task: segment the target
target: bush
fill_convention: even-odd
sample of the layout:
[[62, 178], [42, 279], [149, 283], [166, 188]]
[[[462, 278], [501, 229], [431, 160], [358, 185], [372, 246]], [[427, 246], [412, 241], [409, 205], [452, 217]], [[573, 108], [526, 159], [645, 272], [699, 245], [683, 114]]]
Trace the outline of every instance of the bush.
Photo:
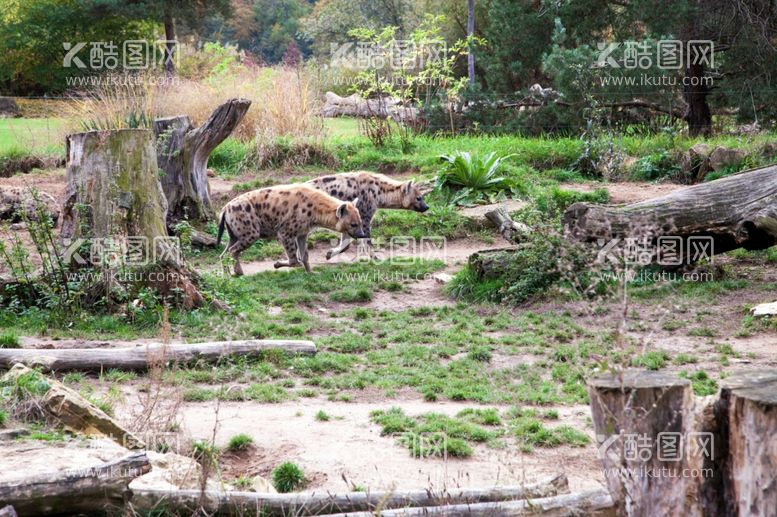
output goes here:
[[498, 157], [494, 151], [483, 157], [463, 151], [457, 151], [450, 155], [443, 155], [439, 158], [446, 164], [437, 176], [435, 190], [441, 192], [448, 190], [454, 191], [452, 202], [456, 204], [470, 204], [485, 198], [490, 195], [500, 193], [511, 188], [513, 184], [505, 177], [497, 175], [501, 162], [513, 155]]
[[20, 338], [14, 333], [10, 331], [5, 331], [0, 334], [0, 348], [21, 348]]
[[303, 488], [306, 482], [303, 470], [293, 462], [285, 462], [272, 471], [272, 478], [273, 486], [281, 493], [288, 493]]
[[246, 434], [241, 433], [232, 437], [228, 442], [227, 449], [231, 451], [240, 451], [248, 449], [254, 442], [252, 437]]

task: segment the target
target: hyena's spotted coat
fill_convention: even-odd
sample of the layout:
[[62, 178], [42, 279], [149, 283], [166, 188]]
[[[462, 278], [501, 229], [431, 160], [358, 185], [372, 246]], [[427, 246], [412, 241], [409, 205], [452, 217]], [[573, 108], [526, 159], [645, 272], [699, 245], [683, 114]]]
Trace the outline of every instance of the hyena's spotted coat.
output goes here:
[[287, 261], [275, 263], [275, 268], [302, 266], [309, 272], [307, 245], [307, 236], [314, 227], [322, 227], [350, 235], [355, 238], [363, 238], [362, 223], [357, 206], [360, 200], [352, 198], [353, 202], [342, 201], [308, 185], [286, 185], [260, 189], [245, 193], [227, 203], [221, 213], [218, 234], [219, 244], [225, 227], [231, 240], [222, 254], [229, 252], [235, 260], [235, 275], [243, 275], [239, 254], [258, 240], [277, 236], [286, 251]]
[[[419, 212], [425, 212], [428, 208], [417, 185], [411, 181], [401, 182], [380, 174], [365, 172], [352, 172], [323, 176], [306, 182], [338, 199], [345, 200], [359, 198], [358, 208], [362, 223], [362, 230], [367, 239], [371, 234], [371, 220], [379, 208], [413, 210]], [[340, 243], [337, 247], [327, 252], [328, 259], [346, 250], [350, 246], [352, 237], [343, 232]], [[368, 239], [367, 243], [372, 244]]]

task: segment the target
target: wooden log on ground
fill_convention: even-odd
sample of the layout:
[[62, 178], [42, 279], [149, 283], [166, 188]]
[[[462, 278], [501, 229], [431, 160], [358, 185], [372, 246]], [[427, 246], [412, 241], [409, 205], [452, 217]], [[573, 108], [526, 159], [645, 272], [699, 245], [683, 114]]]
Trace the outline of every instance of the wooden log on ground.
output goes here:
[[683, 442], [693, 428], [693, 395], [690, 382], [672, 375], [658, 372], [625, 371], [619, 374], [609, 374], [589, 380], [589, 395], [593, 421], [607, 485], [621, 516], [645, 516], [689, 514], [694, 503], [686, 498], [686, 494], [694, 492], [697, 479], [681, 477], [682, 469], [690, 467], [681, 442], [676, 444], [681, 453], [678, 461], [664, 454], [658, 454], [659, 433], [663, 433], [662, 442], [676, 436]]
[[101, 515], [109, 509], [121, 506], [130, 481], [150, 470], [150, 465], [145, 452], [135, 452], [115, 460], [88, 466], [56, 471], [29, 477], [16, 477], [8, 481], [0, 481], [0, 506], [10, 505], [21, 515]]
[[720, 465], [723, 475], [723, 490], [717, 493], [720, 509], [716, 515], [739, 516], [765, 516], [777, 514], [777, 483], [775, 479], [777, 468], [777, 370], [744, 372], [733, 375], [723, 381], [716, 411], [721, 427], [721, 443], [715, 443], [715, 453], [723, 458]]
[[[144, 442], [95, 405], [78, 393], [55, 379], [45, 378], [48, 388], [39, 401], [40, 406], [47, 414], [69, 429], [88, 435], [100, 435], [108, 438], [128, 449], [140, 449], [145, 447]], [[21, 364], [15, 364], [3, 377], [3, 381], [12, 381], [23, 375], [34, 373], [31, 369]]]
[[530, 230], [526, 225], [515, 222], [510, 216], [505, 209], [501, 207], [485, 213], [486, 219], [491, 222], [503, 238], [510, 242], [517, 244], [523, 240], [522, 237], [528, 234]]
[[679, 190], [664, 196], [620, 207], [575, 203], [564, 212], [562, 223], [571, 237], [582, 242], [610, 241], [614, 239], [646, 239], [655, 245], [658, 237], [670, 236], [683, 238], [685, 244], [678, 260], [683, 264], [691, 263], [700, 258], [700, 249], [687, 242], [689, 237], [713, 239], [712, 254], [718, 254], [742, 247], [750, 250], [765, 249], [777, 244], [777, 165], [753, 170]]
[[267, 350], [282, 350], [289, 353], [311, 355], [317, 353], [314, 342], [303, 340], [244, 340], [185, 344], [166, 344], [153, 343], [141, 346], [124, 348], [46, 349], [0, 349], [0, 368], [19, 363], [32, 367], [39, 367], [45, 371], [64, 371], [75, 370], [100, 371], [114, 368], [125, 370], [145, 370], [152, 364], [159, 362], [177, 362], [181, 364], [190, 364], [196, 362], [214, 363], [231, 355], [256, 356]]
[[363, 512], [367, 515], [374, 515], [374, 509], [382, 513], [391, 508], [418, 507], [431, 512], [436, 505], [465, 504], [470, 505], [487, 504], [497, 501], [509, 501], [517, 499], [548, 498], [569, 492], [566, 475], [558, 474], [541, 482], [512, 487], [499, 487], [491, 489], [458, 489], [435, 494], [426, 490], [381, 492], [352, 492], [344, 494], [315, 493], [307, 494], [273, 494], [246, 492], [206, 492], [205, 496], [198, 490], [134, 490], [130, 501], [134, 509], [140, 512], [162, 507], [180, 512], [190, 512], [197, 509], [201, 502], [207, 511], [223, 515], [261, 515], [266, 516], [313, 515], [336, 512]]
[[428, 507], [381, 510], [377, 513], [373, 512], [357, 512], [332, 514], [321, 517], [374, 517], [378, 514], [382, 517], [417, 517], [428, 516], [451, 517], [515, 517], [541, 515], [548, 517], [567, 517], [571, 516], [602, 517], [615, 517], [616, 509], [611, 497], [604, 489], [586, 492], [554, 496], [545, 498], [469, 504], [459, 504]]
[[471, 254], [468, 260], [469, 268], [476, 274], [479, 279], [485, 279], [498, 277], [508, 269], [511, 265], [516, 247], [503, 248], [479, 251]]
[[251, 104], [248, 99], [231, 99], [214, 110], [207, 121], [200, 127], [194, 128], [189, 117], [183, 116], [170, 117], [155, 120], [154, 129], [157, 138], [158, 152], [158, 166], [164, 173], [161, 179], [162, 187], [168, 203], [168, 224], [172, 225], [181, 219], [196, 220], [207, 220], [213, 218], [214, 212], [211, 202], [207, 176], [208, 157], [216, 147], [232, 133], [244, 116]]

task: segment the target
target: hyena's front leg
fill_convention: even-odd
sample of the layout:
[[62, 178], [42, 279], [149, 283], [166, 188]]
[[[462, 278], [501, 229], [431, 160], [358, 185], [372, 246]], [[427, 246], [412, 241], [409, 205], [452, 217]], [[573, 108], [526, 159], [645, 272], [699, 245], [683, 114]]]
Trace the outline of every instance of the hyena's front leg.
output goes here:
[[277, 261], [274, 265], [275, 268], [288, 267], [295, 267], [300, 265], [298, 257], [298, 245], [296, 237], [297, 236], [280, 234], [278, 238], [285, 250], [288, 261]]
[[340, 242], [337, 247], [334, 248], [327, 251], [326, 256], [327, 260], [347, 250], [350, 246], [353, 241], [346, 233], [341, 234]]

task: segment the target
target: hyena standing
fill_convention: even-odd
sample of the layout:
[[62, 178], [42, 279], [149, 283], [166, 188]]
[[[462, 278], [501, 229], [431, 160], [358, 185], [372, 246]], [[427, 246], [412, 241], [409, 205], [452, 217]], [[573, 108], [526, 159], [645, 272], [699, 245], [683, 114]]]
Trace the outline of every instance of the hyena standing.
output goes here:
[[260, 189], [245, 193], [229, 201], [221, 211], [217, 242], [220, 243], [225, 227], [231, 240], [222, 254], [229, 252], [235, 260], [234, 273], [238, 276], [243, 274], [239, 254], [259, 239], [277, 236], [285, 250], [288, 260], [283, 262], [279, 261], [274, 264], [274, 268], [302, 266], [309, 272], [307, 245], [307, 236], [314, 227], [323, 227], [349, 235], [355, 238], [363, 238], [362, 222], [357, 207], [359, 200], [352, 198], [353, 202], [341, 201], [321, 191], [306, 185], [286, 185]]
[[[371, 235], [371, 220], [379, 208], [413, 210], [419, 212], [425, 212], [428, 208], [417, 185], [410, 181], [402, 182], [389, 178], [384, 175], [366, 172], [352, 172], [323, 176], [306, 182], [340, 200], [359, 198], [358, 208], [361, 218], [364, 236], [369, 239]], [[327, 260], [344, 251], [350, 246], [354, 236], [343, 233], [339, 245], [327, 252]], [[371, 246], [371, 240], [366, 243]]]

